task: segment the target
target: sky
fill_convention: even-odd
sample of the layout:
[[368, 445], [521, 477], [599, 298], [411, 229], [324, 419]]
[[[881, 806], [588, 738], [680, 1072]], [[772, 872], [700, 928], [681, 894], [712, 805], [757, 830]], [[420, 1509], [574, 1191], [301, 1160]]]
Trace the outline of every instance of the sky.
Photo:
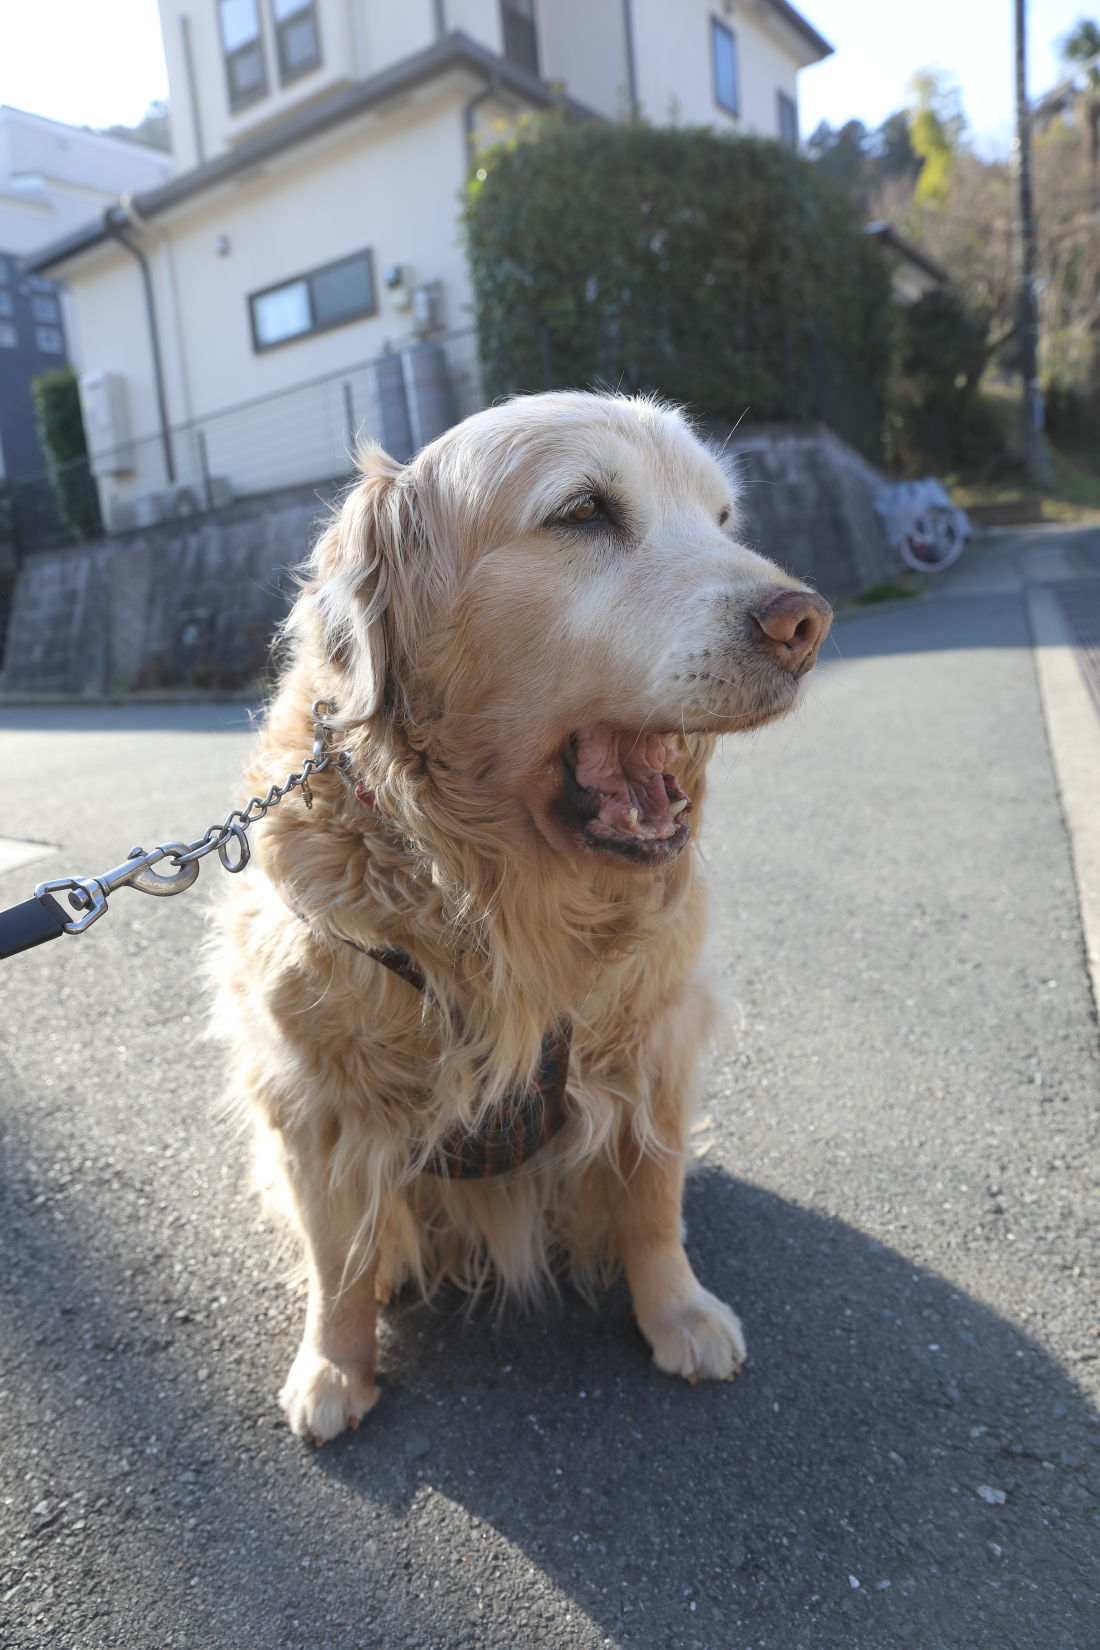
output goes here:
[[[1014, 97], [1012, 26], [1015, 0], [794, 0], [799, 9], [836, 48], [834, 56], [800, 75], [801, 128], [807, 136], [823, 118], [835, 126], [854, 117], [873, 127], [906, 102], [907, 85], [916, 69], [941, 68], [959, 86], [974, 140], [984, 154], [1007, 153], [1011, 145]], [[135, 124], [151, 101], [168, 93], [155, 0], [0, 0], [0, 102], [80, 125]], [[1029, 88], [1037, 93], [1058, 79], [1057, 43], [1082, 15], [1100, 18], [1100, 0], [1029, 0]]]
[[[972, 140], [987, 157], [1010, 152], [1014, 121], [1014, 0], [793, 0], [797, 8], [835, 48], [834, 56], [802, 72], [799, 78], [800, 126], [807, 137], [823, 118], [835, 127], [854, 117], [873, 128], [907, 102], [906, 89], [916, 69], [941, 68], [960, 89]], [[1082, 16], [1100, 20], [1099, 0], [1028, 0], [1028, 89], [1033, 96], [1061, 78], [1057, 45]]]

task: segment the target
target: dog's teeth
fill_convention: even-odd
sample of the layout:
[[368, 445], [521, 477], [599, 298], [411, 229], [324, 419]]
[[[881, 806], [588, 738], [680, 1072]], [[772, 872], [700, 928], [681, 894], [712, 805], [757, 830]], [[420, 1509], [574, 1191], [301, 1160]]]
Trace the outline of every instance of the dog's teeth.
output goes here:
[[629, 827], [632, 831], [637, 830], [639, 819], [639, 810], [635, 807], [631, 807], [628, 813], [628, 823]]
[[688, 805], [688, 798], [682, 798], [671, 803], [669, 807], [669, 811], [673, 818], [677, 817]]

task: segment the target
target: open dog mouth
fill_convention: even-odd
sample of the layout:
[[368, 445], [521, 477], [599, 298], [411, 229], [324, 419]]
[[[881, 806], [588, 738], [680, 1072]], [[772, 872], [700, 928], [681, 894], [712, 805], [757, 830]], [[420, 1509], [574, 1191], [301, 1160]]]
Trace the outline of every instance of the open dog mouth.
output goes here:
[[564, 786], [558, 810], [590, 846], [642, 864], [659, 864], [675, 858], [690, 839], [692, 804], [671, 770], [672, 743], [665, 735], [599, 728], [573, 734], [562, 755]]

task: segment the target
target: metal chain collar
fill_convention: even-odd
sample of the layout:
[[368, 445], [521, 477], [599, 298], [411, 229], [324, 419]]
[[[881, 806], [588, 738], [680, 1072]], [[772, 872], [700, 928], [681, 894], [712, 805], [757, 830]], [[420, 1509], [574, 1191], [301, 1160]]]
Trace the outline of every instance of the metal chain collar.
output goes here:
[[[69, 905], [83, 916], [64, 925], [64, 933], [82, 934], [107, 911], [107, 897], [117, 889], [127, 886], [155, 896], [173, 896], [191, 887], [198, 877], [200, 859], [215, 851], [223, 868], [234, 875], [243, 870], [252, 855], [246, 833], [251, 825], [264, 818], [269, 809], [293, 791], [300, 788], [307, 808], [313, 807], [309, 779], [331, 767], [346, 768], [351, 760], [346, 752], [332, 752], [329, 747], [330, 730], [324, 719], [334, 709], [327, 700], [313, 702], [314, 741], [311, 755], [281, 785], [273, 783], [262, 797], [253, 796], [243, 808], [233, 808], [221, 823], [209, 826], [203, 834], [191, 842], [173, 842], [161, 845], [147, 853], [140, 847], [133, 848], [123, 864], [94, 878], [70, 877], [40, 883], [35, 890], [35, 898], [64, 891]], [[172, 869], [166, 874], [153, 869], [166, 860]]]

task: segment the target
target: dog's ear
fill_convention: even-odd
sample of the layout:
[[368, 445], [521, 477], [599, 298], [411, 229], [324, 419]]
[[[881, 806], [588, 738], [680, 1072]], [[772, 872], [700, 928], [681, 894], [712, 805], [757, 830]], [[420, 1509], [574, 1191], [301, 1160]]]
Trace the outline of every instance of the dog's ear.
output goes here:
[[347, 723], [367, 721], [400, 697], [400, 672], [426, 616], [436, 578], [408, 471], [374, 445], [360, 454], [360, 480], [314, 548], [302, 594], [288, 622], [288, 629], [324, 661], [330, 661], [341, 677], [337, 720]]

